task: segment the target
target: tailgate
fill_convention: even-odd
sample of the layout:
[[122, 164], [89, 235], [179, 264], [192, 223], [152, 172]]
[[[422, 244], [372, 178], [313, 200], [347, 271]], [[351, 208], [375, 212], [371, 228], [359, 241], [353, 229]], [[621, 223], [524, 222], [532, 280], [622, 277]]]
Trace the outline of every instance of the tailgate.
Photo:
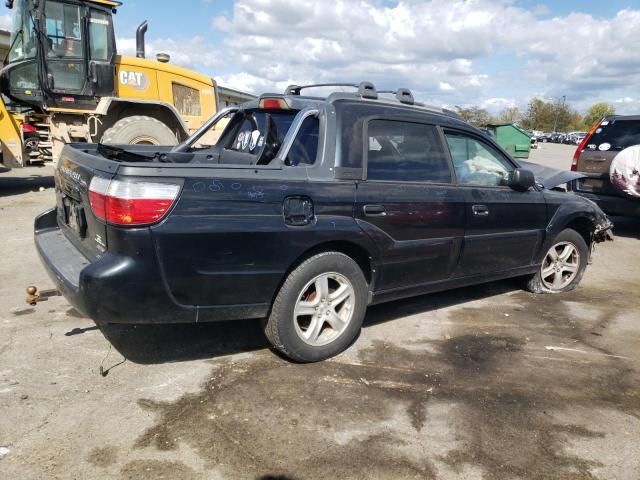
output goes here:
[[581, 153], [577, 165], [577, 171], [595, 174], [605, 174], [608, 176], [611, 163], [618, 152], [610, 150], [606, 151], [584, 149]]
[[107, 232], [105, 224], [98, 220], [92, 212], [89, 197], [89, 186], [94, 176], [99, 176], [110, 180], [117, 171], [118, 163], [75, 149], [73, 145], [67, 145], [63, 149], [55, 171], [57, 218], [58, 224], [65, 235], [87, 258], [95, 258], [105, 251], [107, 247]]

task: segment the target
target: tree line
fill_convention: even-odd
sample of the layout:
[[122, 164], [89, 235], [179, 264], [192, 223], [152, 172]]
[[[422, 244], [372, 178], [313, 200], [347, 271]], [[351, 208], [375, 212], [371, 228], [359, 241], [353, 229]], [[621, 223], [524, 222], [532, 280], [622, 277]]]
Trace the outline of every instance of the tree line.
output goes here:
[[489, 124], [502, 123], [517, 123], [521, 128], [546, 132], [588, 131], [597, 120], [604, 116], [615, 113], [615, 106], [605, 102], [594, 103], [584, 115], [574, 109], [562, 99], [549, 102], [538, 98], [533, 98], [529, 103], [526, 111], [522, 111], [516, 107], [507, 107], [494, 116], [490, 115], [486, 109], [474, 106], [464, 108], [456, 106], [457, 113], [466, 121], [477, 127], [484, 127]]

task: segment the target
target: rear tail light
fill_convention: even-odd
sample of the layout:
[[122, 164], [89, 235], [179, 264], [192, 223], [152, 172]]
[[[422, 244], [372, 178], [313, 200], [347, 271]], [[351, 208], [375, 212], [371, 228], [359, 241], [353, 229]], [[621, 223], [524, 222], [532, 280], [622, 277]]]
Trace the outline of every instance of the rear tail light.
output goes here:
[[587, 134], [579, 144], [574, 154], [573, 159], [571, 165], [571, 171], [576, 171], [578, 167], [578, 163], [580, 155], [588, 143], [595, 132], [595, 131], [600, 125], [603, 119], [596, 122], [591, 128]]
[[181, 187], [177, 184], [171, 183], [157, 183], [156, 182], [111, 180], [97, 176], [92, 179], [89, 189], [89, 197], [92, 210], [96, 217], [111, 224], [137, 226], [150, 224], [161, 220], [169, 210], [177, 198]]
[[282, 98], [261, 98], [259, 102], [259, 106], [263, 109], [274, 110], [285, 110], [290, 108], [286, 100]]

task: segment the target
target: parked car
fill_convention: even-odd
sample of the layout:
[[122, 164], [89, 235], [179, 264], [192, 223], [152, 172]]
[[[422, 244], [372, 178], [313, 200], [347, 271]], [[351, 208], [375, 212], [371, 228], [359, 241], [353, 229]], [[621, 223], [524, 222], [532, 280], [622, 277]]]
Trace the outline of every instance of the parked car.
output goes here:
[[[523, 277], [526, 288], [536, 293], [560, 293], [576, 288], [589, 262], [592, 243], [607, 239], [613, 225], [595, 204], [570, 193], [547, 190], [492, 140], [453, 113], [416, 104], [410, 91], [399, 89], [396, 100], [380, 100], [373, 84], [362, 82], [357, 93], [336, 92], [325, 98], [301, 96], [302, 87], [290, 86], [284, 95], [264, 95], [255, 101], [221, 111], [185, 143], [172, 148], [146, 145], [119, 147], [90, 144], [66, 145], [55, 170], [57, 206], [35, 219], [35, 244], [47, 272], [72, 305], [98, 323], [173, 323], [252, 318], [264, 320], [264, 332], [275, 348], [296, 361], [319, 361], [345, 350], [357, 336], [368, 305], [502, 278]], [[216, 146], [194, 147], [207, 130], [222, 118], [230, 118]]]
[[[640, 144], [640, 115], [623, 116], [619, 115], [610, 115], [597, 122], [582, 141], [576, 150], [571, 166], [571, 170], [584, 173], [586, 178], [576, 180], [571, 183], [572, 189], [580, 195], [595, 201], [608, 214], [640, 217], [640, 198], [622, 182], [612, 183], [612, 162], [626, 149]], [[640, 184], [637, 173], [633, 178], [633, 170], [639, 171], [640, 165], [631, 166], [630, 172], [631, 178], [626, 183], [635, 182], [635, 188], [640, 191]]]
[[575, 132], [573, 135], [572, 142], [577, 145], [579, 145], [587, 135], [587, 132]]
[[536, 140], [539, 142], [544, 143], [550, 142], [553, 135], [553, 133], [545, 132], [538, 136], [537, 136]]

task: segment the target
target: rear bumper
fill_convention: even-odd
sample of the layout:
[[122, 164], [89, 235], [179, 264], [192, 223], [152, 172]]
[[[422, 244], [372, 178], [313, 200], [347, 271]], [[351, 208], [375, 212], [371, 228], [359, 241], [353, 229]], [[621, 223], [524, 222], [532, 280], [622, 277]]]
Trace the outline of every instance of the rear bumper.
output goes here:
[[[640, 217], [640, 199], [635, 199], [627, 196], [619, 195], [607, 192], [606, 193], [591, 191], [587, 191], [579, 188], [579, 180], [571, 182], [571, 190], [575, 193], [596, 203], [603, 211], [609, 215], [614, 215], [636, 217]], [[599, 174], [591, 174], [585, 178], [591, 178], [602, 179], [608, 183], [608, 176], [604, 176]], [[609, 185], [608, 189], [613, 190], [613, 186]]]
[[195, 305], [181, 305], [172, 298], [157, 267], [157, 259], [126, 256], [107, 253], [95, 259], [87, 259], [69, 240], [57, 225], [56, 210], [52, 208], [36, 218], [34, 227], [36, 247], [42, 263], [58, 289], [75, 309], [98, 323], [135, 323], [142, 324], [165, 323], [186, 323], [266, 317], [269, 310], [269, 304], [199, 306]]

